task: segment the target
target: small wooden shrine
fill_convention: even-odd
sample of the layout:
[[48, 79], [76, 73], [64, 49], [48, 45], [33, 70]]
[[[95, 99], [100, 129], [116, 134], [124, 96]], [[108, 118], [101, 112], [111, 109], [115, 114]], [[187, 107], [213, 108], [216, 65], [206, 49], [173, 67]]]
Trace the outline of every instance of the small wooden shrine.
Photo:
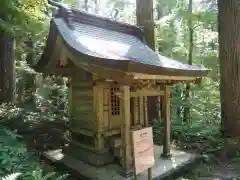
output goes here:
[[72, 139], [70, 144], [62, 151], [66, 154], [77, 159], [82, 162], [98, 167], [113, 163], [118, 164], [122, 166], [124, 174], [128, 174], [132, 169], [131, 131], [143, 128], [148, 126], [147, 105], [147, 96], [164, 96], [164, 116], [165, 126], [163, 150], [163, 156], [170, 157], [170, 96], [172, 85], [179, 83], [196, 83], [200, 82], [201, 78], [207, 74], [208, 70], [203, 68], [192, 65], [183, 64], [174, 60], [169, 59], [154, 52], [144, 42], [144, 32], [138, 27], [131, 25], [121, 23], [105, 18], [93, 15], [74, 9], [68, 9], [61, 7], [58, 13], [51, 21], [49, 34], [45, 49], [42, 57], [36, 65], [36, 70], [48, 74], [54, 74], [66, 76], [69, 80], [69, 104], [71, 123], [69, 127]]

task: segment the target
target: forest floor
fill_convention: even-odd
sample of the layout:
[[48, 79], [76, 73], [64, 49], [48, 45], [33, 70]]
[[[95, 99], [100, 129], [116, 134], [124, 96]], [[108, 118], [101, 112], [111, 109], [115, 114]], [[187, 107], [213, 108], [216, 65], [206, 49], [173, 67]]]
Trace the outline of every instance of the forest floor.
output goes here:
[[203, 175], [199, 177], [198, 176], [198, 180], [239, 180], [240, 178], [240, 170], [238, 166], [238, 168], [233, 164], [230, 162], [221, 163], [215, 166], [211, 171], [209, 175]]
[[[214, 164], [210, 161], [211, 162], [197, 164], [195, 167], [181, 177], [175, 180], [240, 180], [240, 158], [233, 159], [229, 160], [230, 159], [223, 161], [219, 160], [219, 162]], [[23, 136], [28, 147], [37, 153], [36, 156], [41, 156], [41, 152], [47, 149], [51, 148], [55, 148], [63, 145], [63, 142], [60, 137], [63, 135], [64, 125], [60, 123], [57, 125], [54, 123], [49, 123], [31, 131], [27, 133], [21, 133]], [[69, 180], [72, 180], [76, 178], [70, 177]]]
[[213, 165], [211, 162], [207, 163], [203, 163], [196, 166], [197, 167], [191, 170], [191, 171], [179, 178], [176, 179], [179, 180], [240, 180], [240, 162], [239, 158], [231, 158], [233, 159], [223, 160], [217, 163], [213, 163]]
[[[13, 130], [17, 130], [18, 133], [22, 135], [25, 142], [29, 150], [33, 152], [37, 156], [41, 156], [42, 152], [49, 149], [54, 149], [63, 146], [65, 141], [64, 134], [66, 127], [65, 122], [60, 120], [52, 121], [45, 121], [39, 124], [28, 123], [26, 120], [26, 116], [21, 116], [23, 117], [18, 117], [11, 120], [5, 121], [4, 125], [9, 128]], [[230, 158], [214, 157], [214, 161], [210, 160], [205, 161], [198, 164], [193, 168], [186, 173], [182, 174], [183, 175], [176, 180], [240, 180], [240, 157], [238, 153], [236, 156], [234, 155]], [[238, 143], [233, 149], [239, 149], [239, 144]], [[30, 116], [36, 118], [34, 114]], [[72, 180], [74, 178], [68, 178]]]
[[[218, 162], [213, 161], [215, 162], [210, 161], [206, 163], [201, 163], [199, 164], [187, 174], [180, 178], [177, 179], [180, 180], [240, 180], [240, 158], [232, 158], [228, 159], [224, 160], [218, 159]], [[27, 134], [27, 137], [25, 136], [29, 141], [27, 143], [32, 145], [30, 146], [34, 146], [34, 149], [40, 149], [45, 150], [49, 148], [52, 148], [63, 145], [63, 141], [62, 141], [58, 138], [63, 135], [64, 125], [60, 123], [59, 122], [58, 127], [53, 123], [52, 125], [48, 124], [41, 127], [36, 130], [34, 130], [32, 134]]]

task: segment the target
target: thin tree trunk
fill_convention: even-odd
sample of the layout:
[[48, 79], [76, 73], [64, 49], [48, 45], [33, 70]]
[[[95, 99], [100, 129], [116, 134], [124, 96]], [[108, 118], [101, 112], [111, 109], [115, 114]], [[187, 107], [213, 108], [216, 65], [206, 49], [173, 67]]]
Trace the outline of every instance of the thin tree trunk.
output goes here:
[[240, 5], [238, 0], [218, 0], [219, 17], [218, 21], [219, 25], [219, 39], [220, 51], [219, 51], [221, 75], [221, 100], [224, 132], [225, 136], [229, 136], [233, 137], [240, 136], [240, 74], [240, 32], [239, 34], [240, 26]]
[[[177, 109], [176, 112], [177, 119], [179, 120], [183, 119], [181, 117], [181, 103], [178, 103], [178, 105], [176, 109]], [[179, 102], [181, 102], [182, 92], [179, 86], [176, 86], [175, 91], [176, 89], [176, 97], [180, 98], [179, 99]]]
[[[35, 108], [36, 106], [36, 100], [35, 96], [36, 88], [36, 75], [32, 73], [28, 73], [26, 79], [25, 93], [26, 95], [27, 101], [24, 102], [28, 104]], [[27, 44], [29, 53], [28, 54], [26, 58], [26, 60], [29, 66], [33, 66], [34, 64], [34, 42], [31, 40], [30, 40], [25, 44]]]
[[[155, 51], [155, 37], [154, 28], [153, 9], [153, 0], [136, 0], [136, 13], [137, 25], [140, 26], [144, 27], [144, 34], [147, 45]], [[150, 121], [152, 121], [154, 119], [158, 119], [158, 115], [159, 115], [157, 108], [158, 110], [157, 102], [158, 104], [158, 97], [151, 96], [153, 97], [147, 97], [148, 119]]]
[[84, 0], [84, 10], [87, 11], [88, 11], [88, 0]]
[[3, 102], [15, 102], [15, 93], [16, 95], [15, 88], [15, 73], [14, 66], [15, 68], [14, 53], [14, 39], [6, 33], [2, 32], [1, 34], [0, 32], [0, 103]]
[[157, 20], [160, 20], [161, 19], [163, 15], [162, 8], [163, 8], [160, 3], [161, 2], [158, 2], [156, 7], [157, 15]]
[[[189, 0], [188, 12], [189, 16], [188, 24], [189, 32], [189, 47], [188, 60], [188, 64], [192, 65], [193, 48], [193, 32], [194, 34], [193, 30], [192, 17], [192, 0]], [[184, 112], [183, 117], [183, 121], [187, 122], [188, 121], [190, 120], [190, 107], [189, 103], [190, 91], [190, 84], [186, 84], [185, 99]]]
[[98, 14], [99, 12], [99, 1], [98, 0], [94, 0], [95, 8], [94, 12], [96, 13], [94, 14]]
[[137, 7], [136, 9], [136, 13], [137, 25], [140, 26], [144, 27], [144, 33], [146, 41], [148, 46], [154, 50], [155, 50], [155, 36], [154, 27], [153, 10], [153, 0], [136, 0]]

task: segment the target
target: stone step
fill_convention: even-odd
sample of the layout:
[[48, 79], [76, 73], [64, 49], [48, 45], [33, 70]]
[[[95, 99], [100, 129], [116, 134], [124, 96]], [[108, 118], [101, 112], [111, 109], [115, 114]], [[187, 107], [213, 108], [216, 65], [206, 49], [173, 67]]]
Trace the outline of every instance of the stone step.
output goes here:
[[114, 136], [110, 137], [110, 143], [111, 147], [115, 149], [115, 148], [119, 148], [121, 145], [121, 136], [119, 135]]

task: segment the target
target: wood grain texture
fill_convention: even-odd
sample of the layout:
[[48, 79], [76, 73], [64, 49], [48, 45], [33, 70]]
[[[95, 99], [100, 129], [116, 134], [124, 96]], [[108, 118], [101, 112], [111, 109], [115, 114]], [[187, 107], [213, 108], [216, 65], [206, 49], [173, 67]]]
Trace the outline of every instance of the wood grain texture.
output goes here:
[[131, 169], [131, 139], [130, 134], [131, 136], [131, 129], [130, 131], [131, 126], [130, 109], [130, 87], [128, 86], [122, 86], [121, 85], [120, 90], [123, 96], [120, 100], [121, 102], [121, 112], [122, 120], [121, 129], [122, 147], [122, 162], [123, 170], [125, 174], [128, 174]]
[[104, 116], [104, 112], [103, 108], [104, 104], [103, 90], [104, 86], [98, 85], [96, 86], [94, 86], [94, 111], [96, 114], [96, 124], [97, 130], [96, 128], [97, 133], [96, 135], [95, 144], [96, 148], [100, 151], [104, 149], [104, 138], [102, 134], [104, 128], [103, 126]]
[[72, 126], [78, 127], [80, 129], [87, 129], [91, 130], [95, 132], [97, 131], [97, 117], [96, 112], [94, 108], [94, 93], [93, 82], [92, 84], [93, 79], [92, 74], [84, 70], [79, 69], [76, 75], [72, 76], [71, 79], [71, 85], [70, 83], [71, 92], [70, 96], [71, 100], [71, 108]]
[[171, 92], [171, 86], [166, 86], [168, 85], [164, 86], [164, 109], [163, 113], [164, 119], [164, 129], [163, 146], [163, 154], [161, 154], [165, 157], [169, 157], [170, 155], [171, 134], [171, 102], [170, 96]]
[[221, 95], [222, 117], [222, 128], [224, 135], [233, 137], [235, 136], [240, 137], [240, 93], [239, 95], [240, 87], [240, 35], [239, 31], [240, 27], [240, 7], [239, 0], [227, 0], [229, 1], [222, 0], [218, 0], [219, 18], [218, 16], [219, 32], [219, 44], [220, 48], [219, 52], [220, 62], [220, 74], [221, 76], [220, 81]]
[[0, 103], [4, 103], [13, 102], [14, 104], [16, 97], [16, 87], [15, 60], [14, 56], [15, 44], [15, 40], [10, 36], [6, 33], [2, 32], [4, 33], [0, 33]]

